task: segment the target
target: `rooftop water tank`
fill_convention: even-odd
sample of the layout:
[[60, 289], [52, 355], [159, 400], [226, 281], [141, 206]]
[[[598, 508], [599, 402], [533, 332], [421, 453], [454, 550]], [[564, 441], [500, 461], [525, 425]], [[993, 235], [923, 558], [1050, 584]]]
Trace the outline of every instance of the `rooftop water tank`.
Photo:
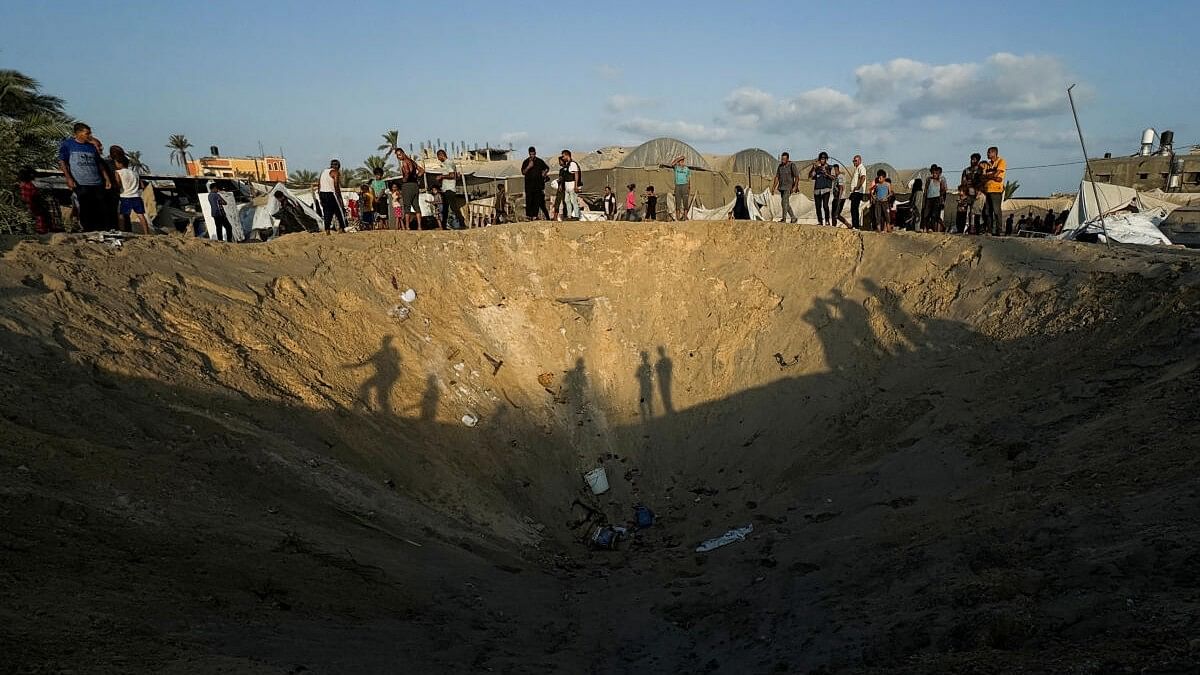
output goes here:
[[1141, 139], [1140, 155], [1145, 156], [1149, 156], [1152, 152], [1154, 140], [1156, 133], [1153, 128], [1146, 128], [1143, 132]]
[[1169, 130], [1164, 130], [1160, 135], [1160, 142], [1159, 155], [1168, 155], [1173, 154], [1173, 131]]

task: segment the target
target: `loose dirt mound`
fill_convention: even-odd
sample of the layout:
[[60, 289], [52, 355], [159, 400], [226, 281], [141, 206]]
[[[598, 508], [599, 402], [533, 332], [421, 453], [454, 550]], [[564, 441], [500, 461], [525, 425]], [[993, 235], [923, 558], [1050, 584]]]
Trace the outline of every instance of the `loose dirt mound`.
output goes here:
[[[76, 239], [0, 240], [0, 434], [0, 669], [33, 672], [732, 672], [1189, 672], [1200, 659], [1198, 428], [1200, 277], [1191, 253], [941, 236], [876, 235], [806, 227], [715, 223], [647, 226], [609, 223], [507, 226], [466, 233], [375, 233], [334, 237], [295, 235], [267, 245], [233, 247], [164, 237], [138, 238], [117, 249]], [[582, 543], [595, 523], [631, 521], [636, 503], [653, 508], [658, 521], [613, 551], [591, 551]], [[747, 523], [755, 528], [745, 540], [703, 555], [696, 544]], [[592, 498], [581, 474], [605, 466], [612, 491]]]

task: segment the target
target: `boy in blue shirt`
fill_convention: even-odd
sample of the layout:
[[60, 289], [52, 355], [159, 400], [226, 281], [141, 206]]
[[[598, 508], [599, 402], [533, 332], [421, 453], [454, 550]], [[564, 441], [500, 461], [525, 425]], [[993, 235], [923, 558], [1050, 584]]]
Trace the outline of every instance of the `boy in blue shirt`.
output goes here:
[[78, 203], [80, 225], [84, 231], [96, 231], [104, 229], [107, 219], [104, 212], [105, 206], [105, 193], [112, 188], [112, 184], [99, 152], [92, 142], [92, 129], [86, 124], [78, 121], [73, 128], [73, 135], [61, 142], [59, 149], [59, 164], [67, 183], [68, 189], [72, 190]]

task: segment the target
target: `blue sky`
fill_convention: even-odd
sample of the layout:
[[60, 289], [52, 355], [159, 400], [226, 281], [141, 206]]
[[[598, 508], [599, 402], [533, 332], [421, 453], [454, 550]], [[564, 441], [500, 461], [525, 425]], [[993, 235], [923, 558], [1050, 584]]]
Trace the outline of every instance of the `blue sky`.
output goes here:
[[[1078, 82], [1080, 115], [1092, 155], [1134, 153], [1142, 128], [1174, 129], [1178, 143], [1200, 143], [1200, 73], [1192, 54], [1200, 2], [890, 2], [882, 15], [868, 3], [684, 2], [533, 3], [278, 2], [124, 3], [61, 0], [53, 3], [6, 3], [0, 37], [0, 67], [23, 71], [66, 100], [70, 114], [89, 122], [103, 141], [141, 150], [154, 171], [170, 171], [165, 143], [171, 133], [184, 133], [203, 155], [214, 144], [226, 155], [284, 151], [291, 169], [323, 167], [332, 156], [356, 166], [376, 148], [385, 129], [399, 129], [404, 144], [433, 139], [581, 150], [639, 142], [662, 134], [682, 137], [702, 152], [730, 152], [754, 146], [804, 159], [823, 149], [847, 162], [854, 153], [905, 168], [937, 163], [956, 170], [970, 153], [997, 144], [1013, 168], [1080, 160], [1064, 88]], [[1082, 166], [1010, 171], [1028, 196], [1076, 188]]]

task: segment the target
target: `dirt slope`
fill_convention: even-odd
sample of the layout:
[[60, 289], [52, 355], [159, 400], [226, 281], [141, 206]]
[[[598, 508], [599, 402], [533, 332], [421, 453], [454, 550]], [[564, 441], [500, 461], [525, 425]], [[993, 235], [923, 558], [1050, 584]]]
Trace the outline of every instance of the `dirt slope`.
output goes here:
[[[1192, 253], [978, 238], [870, 234], [777, 224], [520, 224], [464, 233], [373, 233], [335, 237], [294, 235], [267, 245], [233, 247], [168, 237], [138, 238], [117, 249], [72, 238], [0, 241], [0, 660], [0, 669], [22, 672], [730, 672], [1194, 672], [1200, 662], [1198, 427], [1200, 276]], [[654, 508], [659, 522], [615, 551], [588, 551], [586, 516], [625, 522], [638, 502]], [[692, 552], [699, 542], [750, 522], [748, 539], [705, 555]], [[593, 499], [580, 476], [602, 464], [613, 490]]]

